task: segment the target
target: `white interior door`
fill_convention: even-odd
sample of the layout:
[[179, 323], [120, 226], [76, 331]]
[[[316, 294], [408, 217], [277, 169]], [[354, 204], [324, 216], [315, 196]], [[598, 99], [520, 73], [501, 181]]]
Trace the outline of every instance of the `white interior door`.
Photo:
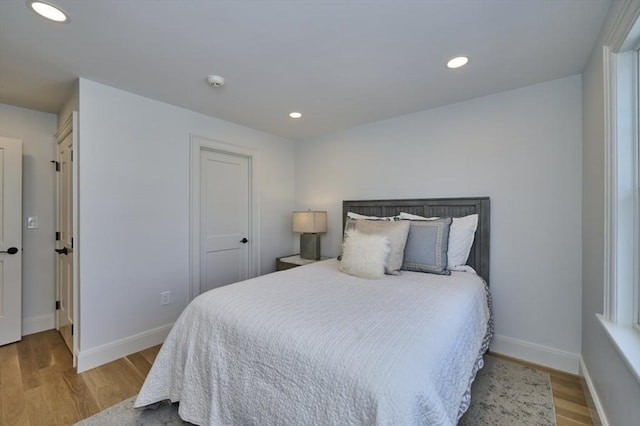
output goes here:
[[22, 228], [21, 224], [22, 190], [22, 144], [20, 140], [0, 137], [0, 346], [21, 340], [21, 295], [22, 289], [21, 278]]
[[73, 249], [74, 244], [73, 225], [73, 132], [66, 132], [59, 135], [57, 150], [58, 167], [57, 233], [56, 237], [57, 267], [57, 287], [56, 320], [57, 327], [71, 353], [74, 354], [73, 345], [74, 307], [73, 288], [73, 264], [74, 260]]
[[249, 239], [250, 179], [249, 159], [246, 157], [211, 151], [202, 149], [200, 155], [200, 293], [217, 287], [247, 279], [249, 274]]

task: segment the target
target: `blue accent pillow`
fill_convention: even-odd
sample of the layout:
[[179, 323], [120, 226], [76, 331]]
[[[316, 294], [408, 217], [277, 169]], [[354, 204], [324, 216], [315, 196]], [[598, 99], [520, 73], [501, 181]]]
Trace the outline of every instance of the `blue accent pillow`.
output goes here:
[[442, 218], [434, 220], [411, 221], [407, 241], [405, 246], [403, 263], [401, 268], [402, 270], [431, 273], [449, 276], [450, 272], [447, 268], [447, 253], [450, 227], [452, 222], [452, 218]]

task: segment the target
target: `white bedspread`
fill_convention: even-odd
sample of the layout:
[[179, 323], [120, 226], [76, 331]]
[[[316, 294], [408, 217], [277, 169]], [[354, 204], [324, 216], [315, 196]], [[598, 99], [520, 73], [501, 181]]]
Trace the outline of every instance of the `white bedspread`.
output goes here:
[[337, 261], [332, 259], [215, 289], [199, 296], [182, 313], [162, 347], [135, 403], [138, 408], [163, 400], [180, 401], [179, 414], [185, 421], [203, 425], [455, 425], [460, 404], [486, 333], [489, 316], [483, 280], [472, 274], [458, 271], [446, 276], [408, 272], [375, 280], [359, 279], [337, 271]]

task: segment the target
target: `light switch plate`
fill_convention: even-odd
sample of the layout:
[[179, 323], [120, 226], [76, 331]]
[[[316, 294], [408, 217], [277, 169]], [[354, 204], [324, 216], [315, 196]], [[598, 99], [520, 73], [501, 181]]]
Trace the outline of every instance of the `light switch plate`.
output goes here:
[[38, 217], [32, 216], [31, 216], [27, 218], [27, 228], [30, 229], [37, 229], [39, 225], [38, 221]]

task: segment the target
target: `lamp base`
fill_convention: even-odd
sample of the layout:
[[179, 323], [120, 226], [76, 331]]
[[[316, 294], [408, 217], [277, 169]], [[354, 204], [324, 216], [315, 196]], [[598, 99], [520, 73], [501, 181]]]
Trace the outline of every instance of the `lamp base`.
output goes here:
[[320, 235], [316, 233], [302, 233], [300, 236], [300, 257], [304, 259], [311, 260], [320, 260], [321, 256], [320, 255], [321, 251], [320, 246]]

